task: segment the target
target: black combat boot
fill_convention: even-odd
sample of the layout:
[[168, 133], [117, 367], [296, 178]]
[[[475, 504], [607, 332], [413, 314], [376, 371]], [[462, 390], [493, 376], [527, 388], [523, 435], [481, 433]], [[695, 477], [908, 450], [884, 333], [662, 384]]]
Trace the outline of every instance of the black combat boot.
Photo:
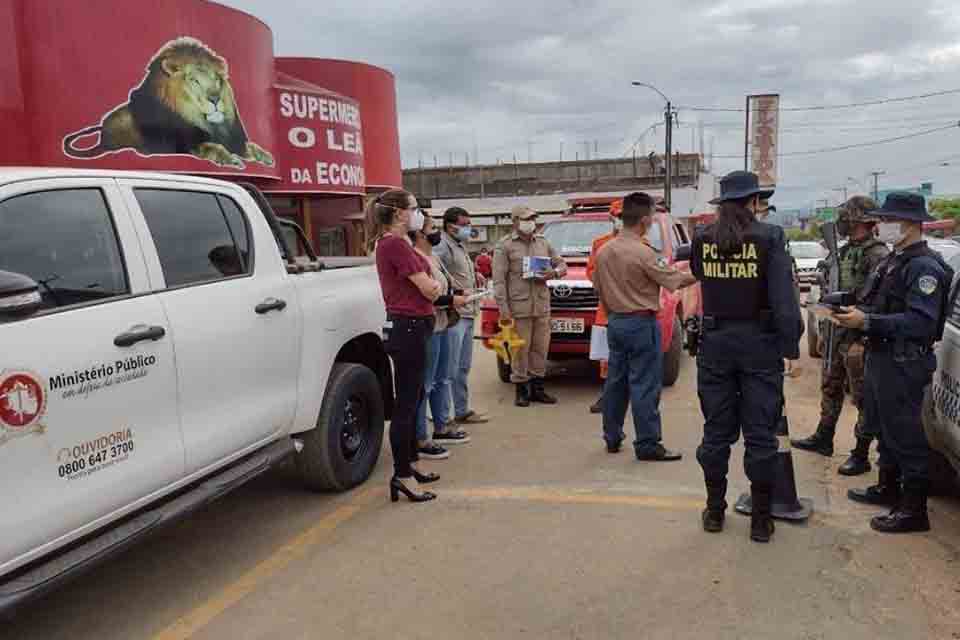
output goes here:
[[868, 457], [871, 439], [858, 437], [856, 445], [848, 458], [838, 469], [839, 474], [847, 476], [854, 476], [861, 475], [870, 471], [871, 467]]
[[847, 493], [849, 499], [858, 502], [871, 505], [895, 507], [900, 503], [901, 494], [899, 479], [899, 470], [892, 468], [880, 468], [878, 476], [878, 483], [863, 489], [850, 489]]
[[702, 512], [702, 521], [704, 531], [711, 532], [721, 532], [723, 529], [727, 504], [725, 497], [727, 486], [727, 480], [717, 481], [706, 481], [707, 495], [706, 509]]
[[879, 532], [888, 533], [925, 532], [931, 530], [927, 510], [927, 492], [909, 490], [905, 488], [903, 493], [901, 502], [887, 515], [876, 516], [870, 520], [871, 528]]
[[552, 405], [557, 404], [558, 399], [546, 393], [544, 388], [545, 382], [544, 378], [535, 377], [530, 381], [531, 389], [529, 398], [531, 402]]
[[775, 526], [771, 514], [771, 499], [772, 497], [771, 488], [767, 487], [763, 488], [751, 486], [751, 498], [752, 506], [750, 539], [756, 542], [766, 543], [770, 541], [775, 530]]
[[814, 452], [830, 458], [833, 454], [833, 443], [835, 428], [826, 426], [821, 420], [814, 434], [806, 438], [800, 439], [791, 439], [792, 446], [798, 449]]
[[515, 406], [520, 407], [529, 407], [531, 402], [530, 383], [528, 382], [515, 384], [516, 388]]

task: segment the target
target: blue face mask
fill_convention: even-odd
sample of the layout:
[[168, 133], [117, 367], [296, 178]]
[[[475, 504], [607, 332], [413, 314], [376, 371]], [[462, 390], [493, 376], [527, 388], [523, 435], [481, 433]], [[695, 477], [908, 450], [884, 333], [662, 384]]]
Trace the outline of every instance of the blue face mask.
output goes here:
[[470, 226], [464, 226], [459, 229], [457, 233], [457, 238], [461, 241], [469, 241], [472, 236], [472, 230]]

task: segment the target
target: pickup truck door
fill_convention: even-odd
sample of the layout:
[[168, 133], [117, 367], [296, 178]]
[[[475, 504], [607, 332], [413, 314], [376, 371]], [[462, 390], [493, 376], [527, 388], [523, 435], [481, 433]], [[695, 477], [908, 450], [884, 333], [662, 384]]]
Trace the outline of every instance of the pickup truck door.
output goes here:
[[0, 484], [3, 488], [4, 517], [0, 518], [0, 575], [103, 525], [142, 499], [179, 480], [184, 475], [184, 453], [177, 408], [176, 375], [169, 326], [158, 298], [150, 295], [147, 271], [129, 214], [113, 179], [58, 179], [19, 182], [0, 188], [0, 269], [26, 274], [41, 284], [44, 307], [36, 315], [0, 324]]
[[270, 227], [248, 194], [234, 186], [130, 179], [122, 181], [122, 188], [138, 230], [154, 288], [167, 314], [173, 334], [188, 473], [200, 471], [245, 452], [289, 428], [295, 412], [300, 364], [301, 311], [294, 286], [283, 264]]

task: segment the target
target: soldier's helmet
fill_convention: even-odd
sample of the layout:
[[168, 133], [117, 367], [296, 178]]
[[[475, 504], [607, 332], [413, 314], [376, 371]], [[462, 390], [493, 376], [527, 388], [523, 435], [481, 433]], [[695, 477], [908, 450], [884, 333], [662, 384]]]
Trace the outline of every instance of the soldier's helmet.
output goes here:
[[874, 222], [878, 219], [869, 214], [877, 209], [876, 202], [871, 198], [867, 196], [858, 195], [850, 198], [840, 206], [838, 214], [838, 221], [843, 221], [848, 224], [852, 224], [864, 222]]

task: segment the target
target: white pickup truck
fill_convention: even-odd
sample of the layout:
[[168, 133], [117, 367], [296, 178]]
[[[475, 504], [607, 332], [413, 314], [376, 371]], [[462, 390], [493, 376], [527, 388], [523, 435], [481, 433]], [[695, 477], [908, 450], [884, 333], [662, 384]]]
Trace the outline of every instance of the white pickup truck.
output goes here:
[[299, 230], [277, 219], [257, 189], [214, 180], [158, 174], [35, 169], [0, 169], [0, 478], [4, 505], [0, 528], [0, 610], [9, 610], [130, 544], [161, 525], [196, 509], [293, 456], [307, 488], [343, 491], [363, 482], [375, 467], [394, 398], [391, 368], [380, 337], [385, 314], [375, 270], [360, 259], [316, 260], [305, 241], [298, 243], [308, 254], [298, 256], [289, 241]]

